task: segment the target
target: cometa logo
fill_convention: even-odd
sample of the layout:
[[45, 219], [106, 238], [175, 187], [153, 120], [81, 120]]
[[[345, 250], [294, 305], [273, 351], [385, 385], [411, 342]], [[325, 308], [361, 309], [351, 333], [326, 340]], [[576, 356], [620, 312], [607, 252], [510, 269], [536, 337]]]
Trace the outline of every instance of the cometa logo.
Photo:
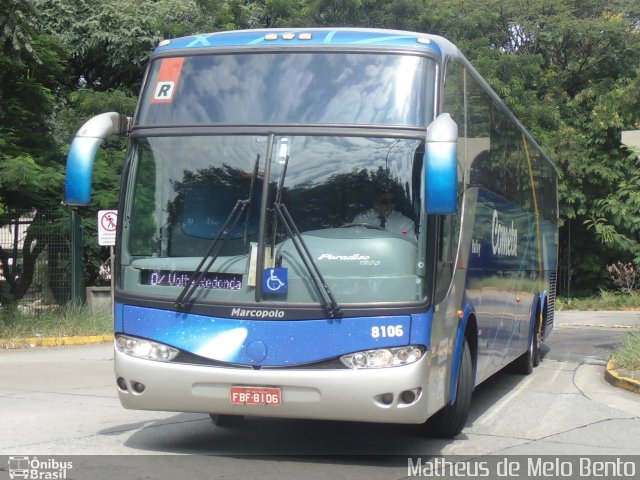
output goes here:
[[517, 229], [513, 227], [513, 220], [510, 227], [500, 223], [497, 210], [494, 209], [492, 223], [492, 250], [494, 255], [503, 256], [517, 256], [518, 233]]

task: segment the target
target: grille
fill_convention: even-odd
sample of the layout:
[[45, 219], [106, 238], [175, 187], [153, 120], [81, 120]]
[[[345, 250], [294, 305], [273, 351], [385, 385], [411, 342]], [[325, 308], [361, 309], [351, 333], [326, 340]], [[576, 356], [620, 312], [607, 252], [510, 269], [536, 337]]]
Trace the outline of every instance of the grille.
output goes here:
[[555, 307], [556, 295], [556, 291], [557, 275], [556, 271], [551, 271], [549, 275], [549, 282], [548, 303], [548, 307], [546, 323], [547, 326], [553, 324], [554, 318]]

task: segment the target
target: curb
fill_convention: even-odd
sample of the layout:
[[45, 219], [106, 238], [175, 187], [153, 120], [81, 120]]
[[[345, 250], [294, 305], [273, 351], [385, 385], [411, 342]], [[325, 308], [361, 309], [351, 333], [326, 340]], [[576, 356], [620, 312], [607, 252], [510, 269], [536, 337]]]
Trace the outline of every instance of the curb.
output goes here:
[[113, 342], [114, 338], [113, 334], [105, 335], [80, 336], [68, 337], [35, 337], [27, 338], [5, 339], [0, 339], [0, 349], [18, 349], [23, 348], [46, 347], [92, 344]]
[[613, 357], [612, 357], [607, 364], [605, 375], [605, 380], [613, 386], [627, 390], [631, 392], [640, 394], [640, 381], [629, 378], [622, 375], [615, 370], [615, 361]]
[[622, 329], [634, 329], [638, 327], [634, 325], [609, 324], [611, 325], [605, 324], [582, 324], [570, 323], [564, 322], [566, 323], [559, 323], [558, 326], [561, 327], [584, 327], [599, 328]]

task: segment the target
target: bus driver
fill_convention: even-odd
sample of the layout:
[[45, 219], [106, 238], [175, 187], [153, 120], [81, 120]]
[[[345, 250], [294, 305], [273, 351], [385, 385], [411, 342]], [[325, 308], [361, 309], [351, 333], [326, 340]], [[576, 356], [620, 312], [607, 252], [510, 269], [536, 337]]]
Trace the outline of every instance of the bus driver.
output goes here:
[[375, 226], [395, 234], [415, 238], [415, 226], [413, 221], [399, 212], [395, 210], [395, 198], [393, 192], [385, 191], [378, 195], [373, 204], [372, 208], [355, 216], [353, 220], [353, 224], [363, 224]]

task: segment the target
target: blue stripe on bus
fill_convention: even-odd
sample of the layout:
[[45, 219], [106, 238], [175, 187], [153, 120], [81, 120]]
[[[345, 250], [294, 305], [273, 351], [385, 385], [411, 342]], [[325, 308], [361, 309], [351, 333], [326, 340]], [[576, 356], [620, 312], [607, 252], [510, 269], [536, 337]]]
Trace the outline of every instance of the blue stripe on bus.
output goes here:
[[[305, 29], [271, 29], [269, 30], [243, 30], [196, 35], [174, 39], [167, 45], [156, 48], [155, 53], [178, 49], [184, 49], [208, 47], [236, 47], [258, 45], [314, 45], [318, 46], [335, 45], [376, 45], [414, 47], [432, 51], [440, 56], [440, 49], [435, 42], [427, 43], [418, 43], [416, 38], [428, 36], [417, 33], [400, 35], [396, 32], [390, 32], [386, 33], [379, 30], [373, 30], [361, 29], [357, 30]], [[311, 40], [300, 40], [297, 36], [289, 40], [284, 40], [281, 35], [285, 33], [311, 33]], [[278, 34], [277, 40], [265, 40], [265, 34]]]
[[116, 309], [116, 333], [123, 333], [153, 340], [208, 359], [240, 365], [290, 366], [321, 361], [334, 358], [344, 354], [363, 350], [417, 344], [428, 346], [431, 329], [431, 313], [416, 315], [287, 321], [283, 320], [254, 320], [219, 318], [193, 314], [126, 305], [119, 305]]

